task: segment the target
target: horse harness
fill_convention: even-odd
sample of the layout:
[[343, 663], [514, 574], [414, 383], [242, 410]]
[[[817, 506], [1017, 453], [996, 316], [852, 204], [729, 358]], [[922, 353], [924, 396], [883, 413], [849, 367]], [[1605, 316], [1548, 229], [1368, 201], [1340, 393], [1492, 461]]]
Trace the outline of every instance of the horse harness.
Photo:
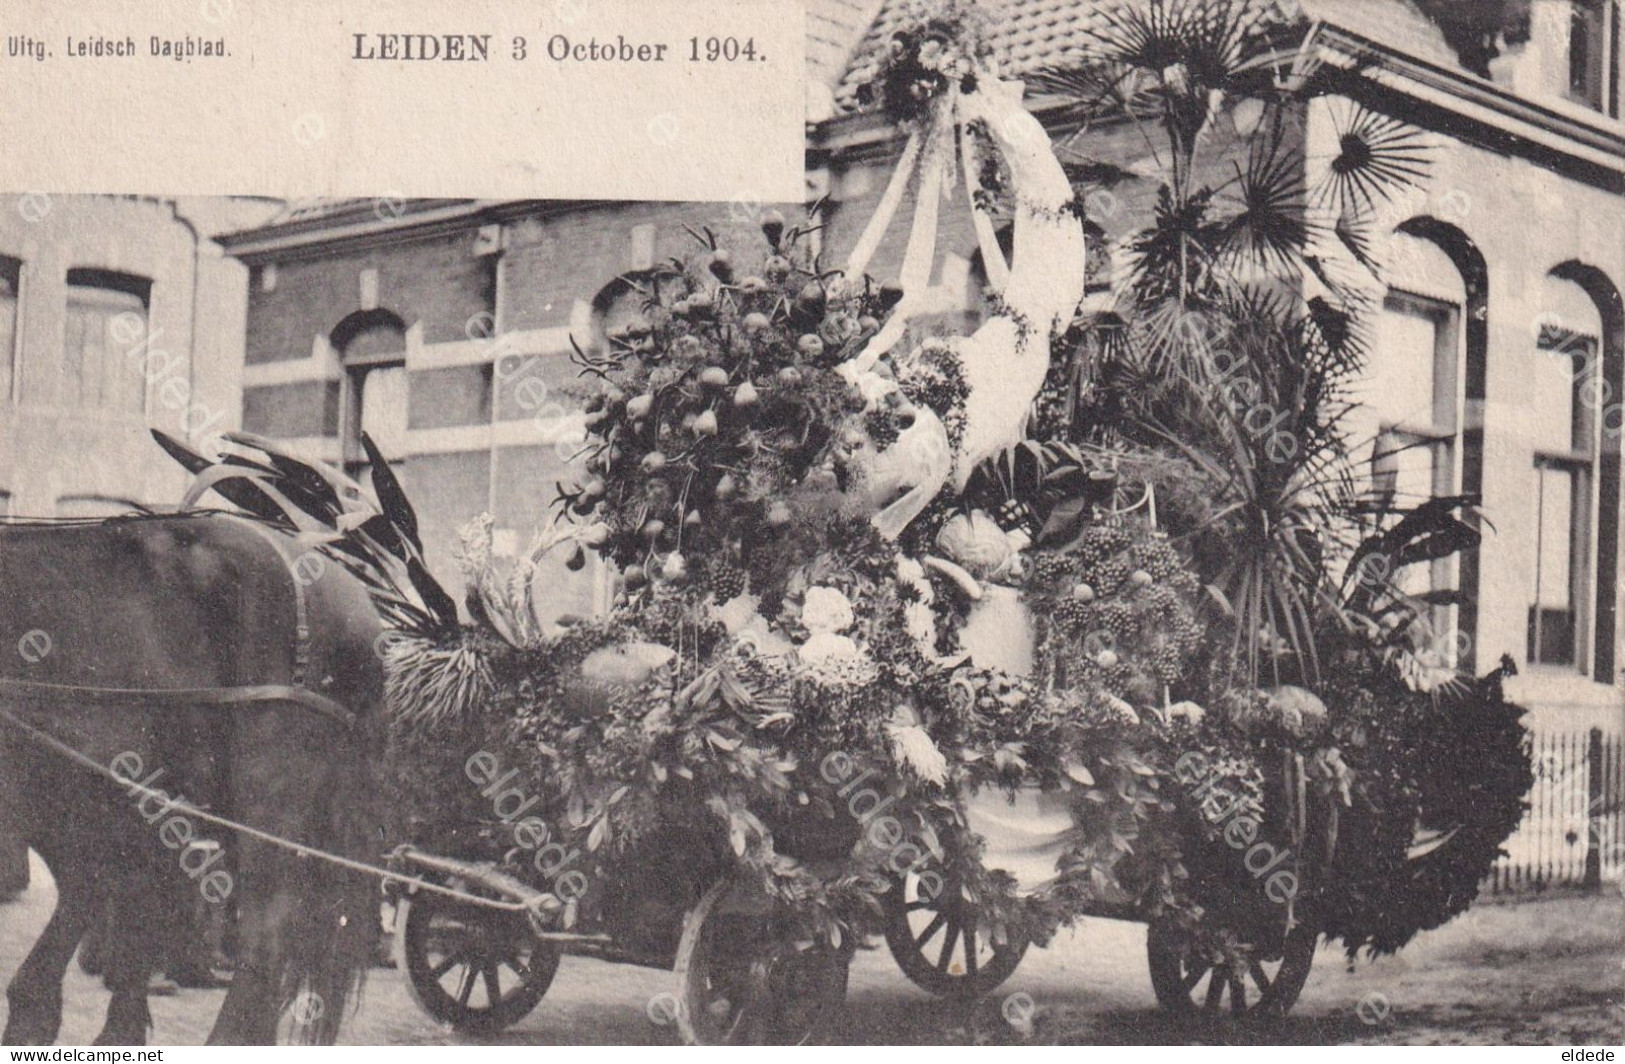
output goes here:
[[230, 706], [270, 702], [289, 702], [326, 717], [349, 729], [355, 725], [355, 714], [336, 700], [312, 688], [308, 682], [312, 639], [304, 581], [272, 532], [253, 522], [247, 522], [270, 546], [287, 573], [293, 594], [294, 618], [290, 683], [284, 684], [249, 684], [215, 687], [171, 688], [141, 688], [52, 683], [0, 676], [0, 698], [14, 697], [57, 703], [108, 705], [138, 703], [151, 706], [212, 704]]

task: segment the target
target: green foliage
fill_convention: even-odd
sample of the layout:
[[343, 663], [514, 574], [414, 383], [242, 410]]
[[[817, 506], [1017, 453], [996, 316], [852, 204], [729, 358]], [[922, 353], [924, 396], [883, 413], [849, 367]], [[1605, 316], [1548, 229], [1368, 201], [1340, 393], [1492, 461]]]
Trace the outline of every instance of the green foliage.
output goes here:
[[1437, 927], [1468, 908], [1526, 809], [1525, 797], [1533, 783], [1528, 733], [1520, 722], [1523, 709], [1503, 699], [1499, 681], [1513, 670], [1506, 661], [1501, 670], [1471, 684], [1430, 695], [1413, 691], [1386, 669], [1342, 674], [1328, 685], [1328, 700], [1335, 712], [1332, 739], [1352, 769], [1352, 798], [1337, 831], [1337, 847], [1322, 878], [1316, 909], [1327, 934], [1341, 940], [1351, 957], [1361, 948], [1377, 954], [1395, 952], [1419, 932]]

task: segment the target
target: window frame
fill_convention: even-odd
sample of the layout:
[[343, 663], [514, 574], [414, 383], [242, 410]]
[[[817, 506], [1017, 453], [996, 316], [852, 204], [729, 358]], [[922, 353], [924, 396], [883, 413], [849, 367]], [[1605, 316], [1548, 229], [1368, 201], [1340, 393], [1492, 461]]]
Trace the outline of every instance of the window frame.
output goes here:
[[[1601, 420], [1584, 395], [1588, 380], [1600, 372], [1601, 338], [1543, 324], [1533, 349], [1539, 354], [1565, 355], [1575, 362], [1570, 368], [1572, 415], [1569, 449], [1560, 451], [1547, 447], [1534, 449], [1531, 468], [1536, 471], [1535, 500], [1535, 550], [1526, 635], [1525, 661], [1531, 668], [1562, 671], [1590, 678], [1593, 670], [1592, 652], [1595, 633], [1595, 576], [1599, 513], [1597, 496], [1601, 475]], [[1561, 470], [1573, 476], [1570, 521], [1570, 559], [1569, 588], [1572, 617], [1570, 661], [1563, 662], [1540, 661], [1540, 637], [1543, 630], [1539, 622], [1543, 520], [1544, 477], [1538, 474], [1547, 469]]]
[[[364, 394], [368, 377], [375, 371], [398, 369], [407, 373], [405, 358], [391, 354], [376, 354], [345, 362], [344, 390], [340, 428], [340, 456], [345, 471], [353, 476], [365, 471], [369, 463], [360, 439], [363, 431]], [[403, 429], [409, 424], [409, 413], [403, 410]], [[396, 462], [406, 456], [394, 456]]]
[[[76, 320], [75, 308], [93, 309], [91, 301], [82, 297], [76, 300], [76, 292], [101, 293], [109, 310], [117, 301], [116, 296], [132, 298], [140, 303], [142, 323], [142, 346], [150, 341], [154, 280], [143, 276], [96, 267], [71, 267], [65, 271], [62, 307], [62, 328], [58, 345], [58, 384], [63, 385], [69, 352], [69, 324]], [[52, 405], [68, 409], [105, 412], [116, 415], [143, 418], [149, 413], [150, 380], [144, 364], [139, 375], [141, 386], [139, 408], [131, 410], [103, 401], [104, 391], [109, 382], [106, 366], [107, 350], [102, 348], [103, 365], [96, 368], [96, 389], [94, 402], [85, 400], [84, 345], [82, 340], [77, 354], [79, 373], [77, 400], [69, 403], [60, 392], [53, 397]], [[100, 317], [104, 335], [116, 315]]]
[[5, 392], [0, 399], [13, 404], [18, 402], [20, 395], [20, 357], [24, 307], [23, 290], [26, 264], [23, 259], [8, 255], [0, 254], [0, 275], [8, 275], [12, 289], [11, 300], [12, 305], [10, 342], [0, 354], [8, 373]]
[[[1617, 117], [1617, 87], [1612, 83], [1617, 77], [1617, 60], [1619, 8], [1615, 0], [1569, 0], [1569, 16], [1565, 42], [1565, 68], [1563, 74], [1562, 94], [1565, 99], [1591, 110]], [[1576, 30], [1583, 26], [1586, 36], [1583, 68], [1577, 61], [1575, 46]], [[1577, 84], [1577, 73], [1582, 75], [1584, 84]]]
[[[1370, 470], [1374, 488], [1390, 477], [1397, 481], [1398, 471], [1379, 471], [1378, 462], [1423, 447], [1431, 454], [1429, 491], [1435, 497], [1457, 494], [1463, 477], [1465, 404], [1465, 307], [1461, 302], [1395, 285], [1388, 288], [1381, 305], [1382, 314], [1403, 314], [1428, 320], [1434, 324], [1434, 348], [1432, 356], [1432, 394], [1427, 421], [1412, 417], [1391, 418], [1379, 409]], [[1450, 667], [1458, 665], [1455, 634], [1462, 622], [1456, 605], [1436, 605], [1427, 610], [1427, 623], [1432, 627], [1435, 643], [1447, 651]], [[1462, 571], [1455, 556], [1431, 560], [1428, 567], [1428, 591], [1458, 588]], [[1424, 501], [1405, 499], [1391, 489], [1378, 492], [1396, 506], [1413, 507]]]

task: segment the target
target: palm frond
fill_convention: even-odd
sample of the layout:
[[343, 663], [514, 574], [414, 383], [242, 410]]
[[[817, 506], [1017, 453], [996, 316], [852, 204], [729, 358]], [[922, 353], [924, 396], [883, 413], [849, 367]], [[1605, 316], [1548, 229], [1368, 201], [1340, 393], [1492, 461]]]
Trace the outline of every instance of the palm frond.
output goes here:
[[1226, 224], [1226, 251], [1267, 269], [1294, 270], [1300, 266], [1308, 237], [1302, 155], [1274, 137], [1256, 139], [1246, 166], [1236, 168], [1240, 209]]
[[1332, 107], [1333, 120], [1338, 140], [1338, 153], [1329, 162], [1316, 191], [1320, 199], [1338, 210], [1360, 212], [1390, 197], [1403, 188], [1420, 188], [1428, 175], [1431, 153], [1425, 133], [1402, 121], [1355, 103]]
[[[429, 572], [418, 540], [416, 515], [377, 447], [365, 435], [362, 440], [373, 465], [374, 492], [323, 462], [308, 461], [274, 440], [243, 433], [227, 434], [226, 441], [236, 448], [213, 462], [155, 429], [154, 438], [195, 478], [182, 500], [189, 507], [211, 491], [255, 519], [326, 555], [362, 581], [383, 618], [396, 629], [432, 639], [447, 639], [459, 631], [456, 603]], [[387, 508], [379, 507], [378, 496], [390, 500]]]
[[1345, 211], [1339, 213], [1332, 227], [1332, 231], [1338, 241], [1358, 262], [1375, 276], [1379, 269], [1372, 243], [1372, 237], [1365, 218]]

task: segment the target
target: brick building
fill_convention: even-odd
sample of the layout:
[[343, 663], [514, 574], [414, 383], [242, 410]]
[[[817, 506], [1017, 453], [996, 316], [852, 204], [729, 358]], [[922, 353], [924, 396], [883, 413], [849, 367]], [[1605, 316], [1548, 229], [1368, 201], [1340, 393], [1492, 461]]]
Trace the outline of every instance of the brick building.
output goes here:
[[150, 426], [181, 436], [212, 434], [238, 427], [246, 270], [209, 238], [214, 233], [264, 220], [278, 205], [265, 201], [30, 194], [0, 197], [0, 516], [90, 516], [126, 511], [134, 505], [175, 505], [187, 478], [148, 436]]
[[[1356, 100], [1318, 99], [1301, 113], [1302, 148], [1311, 157], [1333, 155], [1340, 109], [1358, 104], [1403, 118], [1431, 134], [1433, 164], [1427, 192], [1397, 206], [1385, 227], [1391, 268], [1374, 360], [1350, 437], [1414, 444], [1372, 471], [1401, 495], [1481, 491], [1492, 528], [1478, 554], [1428, 578], [1475, 592], [1457, 614], [1463, 664], [1486, 667], [1506, 650], [1524, 666], [1511, 691], [1549, 724], [1619, 727], [1624, 638], [1619, 618], [1620, 415], [1625, 396], [1625, 124], [1621, 124], [1620, 4], [1615, 0], [1561, 0], [1455, 5], [1437, 0], [1305, 1], [1306, 50], [1373, 62]], [[569, 338], [590, 342], [618, 313], [612, 278], [693, 248], [681, 224], [708, 223], [738, 250], [756, 247], [755, 205], [438, 201], [307, 205], [224, 241], [250, 268], [243, 417], [245, 428], [300, 441], [317, 455], [354, 464], [360, 428], [385, 442], [423, 510], [431, 561], [447, 572], [457, 524], [489, 508], [511, 550], [542, 515], [571, 433]], [[905, 2], [813, 4], [812, 94], [807, 197], [830, 196], [825, 261], [839, 263], [876, 206], [902, 144], [880, 118], [847, 110]], [[1137, 130], [1104, 124], [1080, 133], [1054, 112], [1042, 113], [1056, 140], [1073, 157], [1108, 161], [1134, 174], [1088, 205], [1105, 286], [1117, 238], [1145, 215], [1158, 173]], [[1082, 44], [1100, 6], [1063, 0], [992, 0], [995, 47], [1007, 77], [1057, 62]], [[933, 280], [933, 309], [971, 322], [981, 310], [975, 236], [963, 212], [944, 211]], [[581, 611], [601, 602], [602, 578], [564, 578], [548, 582], [556, 610]], [[907, 231], [900, 223], [869, 267], [878, 278], [896, 275]]]

